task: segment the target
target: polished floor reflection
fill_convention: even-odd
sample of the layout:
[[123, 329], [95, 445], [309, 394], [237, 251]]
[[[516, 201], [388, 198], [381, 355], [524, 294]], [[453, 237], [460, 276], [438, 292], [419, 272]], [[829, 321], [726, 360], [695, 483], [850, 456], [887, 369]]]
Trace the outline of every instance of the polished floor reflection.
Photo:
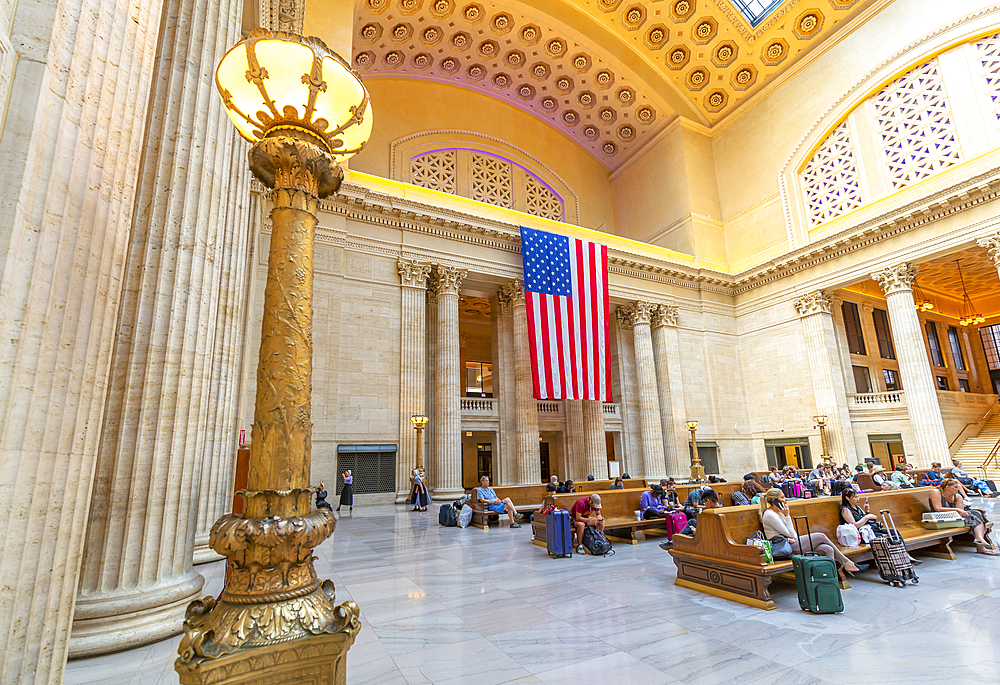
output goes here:
[[[795, 685], [810, 684], [997, 682], [1000, 669], [1000, 559], [974, 554], [971, 547], [957, 547], [958, 562], [924, 558], [918, 587], [890, 588], [872, 571], [862, 574], [844, 594], [846, 609], [842, 615], [818, 616], [800, 611], [792, 584], [773, 585], [777, 610], [766, 612], [675, 586], [673, 562], [652, 540], [636, 546], [617, 545], [614, 557], [554, 559], [530, 542], [530, 528], [478, 530], [438, 527], [436, 512], [410, 513], [402, 507], [359, 507], [339, 520], [336, 535], [317, 550], [317, 571], [336, 582], [338, 601], [355, 600], [361, 608], [363, 630], [349, 654], [349, 685], [546, 683], [576, 685], [583, 677], [608, 682], [625, 677], [627, 683], [707, 685], [738, 683]], [[149, 647], [68, 664], [66, 684], [152, 685], [178, 682], [172, 668], [178, 637]], [[221, 590], [222, 563], [201, 567], [208, 578], [207, 592]], [[987, 500], [991, 520], [1000, 518], [1000, 507]]]

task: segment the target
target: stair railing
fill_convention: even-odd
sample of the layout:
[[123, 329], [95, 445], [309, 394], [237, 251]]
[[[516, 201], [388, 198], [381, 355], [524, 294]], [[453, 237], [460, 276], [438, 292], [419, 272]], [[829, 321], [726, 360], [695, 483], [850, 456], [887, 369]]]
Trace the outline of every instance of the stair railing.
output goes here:
[[984, 424], [990, 417], [993, 412], [998, 408], [998, 404], [996, 402], [989, 407], [989, 408], [982, 418], [975, 422], [967, 423], [951, 442], [949, 444], [949, 451], [969, 427]]
[[997, 461], [998, 454], [1000, 454], [1000, 438], [994, 446], [989, 455], [982, 465], [984, 469], [992, 463]]
[[981, 465], [975, 467], [978, 472], [981, 472], [982, 476], [981, 480], [987, 480], [987, 473], [985, 468], [986, 467]]

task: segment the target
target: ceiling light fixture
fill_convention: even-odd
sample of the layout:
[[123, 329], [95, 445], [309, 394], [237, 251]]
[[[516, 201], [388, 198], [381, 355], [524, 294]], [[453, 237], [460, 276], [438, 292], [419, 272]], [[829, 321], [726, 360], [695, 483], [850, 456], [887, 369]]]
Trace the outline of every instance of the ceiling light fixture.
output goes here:
[[964, 326], [977, 325], [984, 323], [986, 319], [976, 311], [965, 285], [960, 262], [956, 260], [963, 292], [962, 318], [960, 320], [960, 325]]

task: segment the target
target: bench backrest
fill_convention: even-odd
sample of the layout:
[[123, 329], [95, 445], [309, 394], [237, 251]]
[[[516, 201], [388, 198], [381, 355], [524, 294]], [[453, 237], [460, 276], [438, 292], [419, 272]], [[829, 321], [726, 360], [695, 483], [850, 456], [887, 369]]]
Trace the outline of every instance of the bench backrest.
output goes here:
[[[613, 480], [597, 480], [593, 481], [582, 481], [576, 483], [576, 492], [587, 493], [609, 491], [614, 482]], [[647, 487], [647, 480], [638, 478], [623, 479], [624, 488], [628, 489], [643, 488]]]
[[[497, 486], [493, 488], [496, 493], [498, 498], [502, 500], [509, 497], [515, 506], [520, 506], [538, 504], [542, 502], [546, 495], [546, 486], [543, 484], [530, 485]], [[477, 499], [476, 495], [478, 488], [474, 488], [469, 491], [475, 500]]]
[[[730, 506], [733, 504], [732, 499], [732, 493], [742, 488], [742, 480], [736, 481], [722, 483], [708, 484], [720, 497], [720, 504], [723, 506]], [[702, 487], [702, 485], [691, 484], [693, 485], [679, 485], [676, 487], [679, 503], [683, 504], [693, 489]]]
[[[918, 469], [906, 471], [906, 475], [910, 476], [914, 480], [914, 484], [918, 485], [922, 482], [924, 477], [931, 469]], [[951, 467], [942, 467], [941, 472], [945, 478], [951, 477]]]
[[[639, 509], [639, 503], [645, 488], [633, 488], [621, 490], [611, 490], [599, 493], [602, 501], [602, 514], [605, 519], [635, 518], [634, 511]], [[580, 497], [586, 496], [586, 493], [566, 493], [552, 496], [551, 501], [559, 508], [569, 510]]]

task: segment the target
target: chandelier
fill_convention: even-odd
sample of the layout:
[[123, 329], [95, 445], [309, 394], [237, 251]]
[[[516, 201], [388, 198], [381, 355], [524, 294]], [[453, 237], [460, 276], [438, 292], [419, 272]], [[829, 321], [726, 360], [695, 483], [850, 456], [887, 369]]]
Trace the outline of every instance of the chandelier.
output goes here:
[[956, 260], [963, 292], [962, 318], [959, 323], [963, 326], [978, 325], [985, 322], [985, 318], [975, 310], [975, 308], [968, 293], [965, 285], [960, 262]]
[[922, 292], [916, 285], [915, 281], [913, 286], [914, 293], [915, 307], [918, 312], [924, 312], [934, 309], [934, 305]]

